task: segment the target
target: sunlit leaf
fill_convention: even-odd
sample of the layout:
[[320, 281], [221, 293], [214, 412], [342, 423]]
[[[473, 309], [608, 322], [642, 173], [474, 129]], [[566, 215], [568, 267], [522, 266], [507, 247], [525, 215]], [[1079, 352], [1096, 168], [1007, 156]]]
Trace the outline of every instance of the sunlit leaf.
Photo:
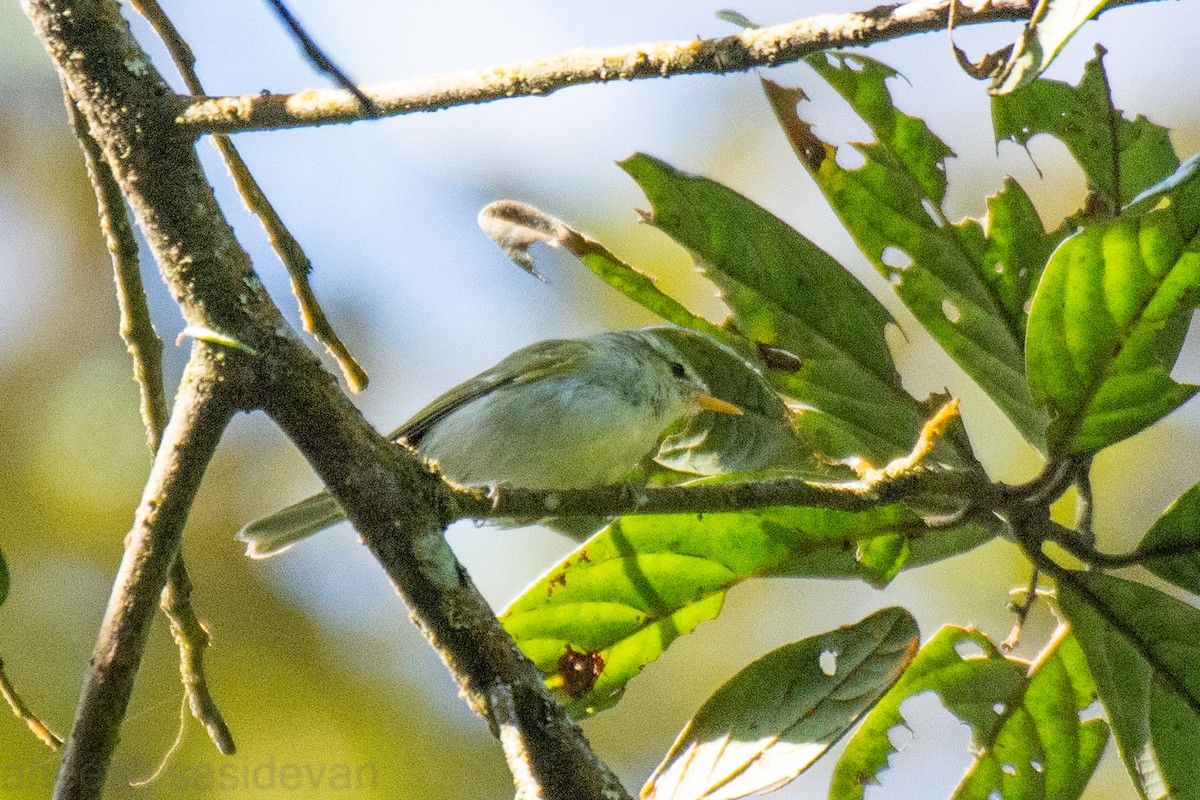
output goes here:
[[[782, 347], [800, 357], [802, 363], [794, 372], [768, 371], [768, 376], [790, 396], [816, 411], [801, 415], [800, 425], [815, 436], [822, 451], [836, 457], [855, 455], [885, 461], [910, 449], [923, 422], [916, 403], [902, 388], [882, 332], [892, 318], [873, 296], [831, 256], [769, 212], [721, 184], [679, 171], [656, 159], [638, 154], [620, 164], [644, 189], [655, 210], [648, 220], [690, 250], [706, 276], [716, 283], [732, 312], [733, 327], [749, 340]], [[823, 434], [831, 426], [841, 430]]]
[[[1047, 80], [1037, 80], [1009, 94], [993, 98], [992, 109], [996, 140], [1011, 139], [1024, 147], [1038, 133], [1047, 133], [1061, 140], [1084, 170], [1090, 196], [1080, 218], [1110, 218], [1136, 195], [1170, 175], [1180, 165], [1166, 130], [1140, 116], [1129, 120], [1113, 105], [1110, 89], [1101, 58], [1102, 47], [1097, 57], [1088, 63], [1078, 86]], [[1069, 228], [1073, 228], [1077, 221], [1068, 221]]]
[[1191, 397], [1198, 387], [1178, 384], [1169, 376], [1183, 342], [1196, 293], [1200, 286], [1200, 255], [1182, 238], [1171, 209], [1159, 209], [1148, 214], [1092, 224], [1063, 243], [1050, 259], [1033, 302], [1028, 333], [1027, 352], [1030, 386], [1035, 398], [1049, 407], [1054, 418], [1049, 433], [1051, 450], [1093, 452], [1141, 431]]
[[956, 792], [956, 798], [1042, 798], [1056, 800], [1078, 797], [1095, 769], [1109, 734], [1103, 720], [1080, 721], [1079, 712], [1091, 703], [1096, 691], [1076, 642], [1062, 630], [1033, 664], [1005, 657], [985, 635], [973, 629], [945, 627], [923, 646], [907, 671], [865, 720], [858, 732], [851, 738], [834, 772], [830, 798], [863, 798], [866, 786], [877, 783], [896, 748], [890, 734], [907, 726], [900, 710], [905, 700], [927, 691], [935, 691], [946, 708], [971, 728], [973, 761]]
[[994, 94], [1007, 94], [1032, 81], [1046, 69], [1073, 34], [1088, 20], [1098, 13], [1106, 4], [1108, 0], [1041, 0], [1032, 17], [1023, 30], [1021, 36], [1014, 45], [1008, 59], [994, 79], [989, 91]]
[[825, 753], [896, 680], [915, 655], [920, 636], [915, 621], [906, 610], [894, 607], [881, 610], [855, 624], [778, 648], [746, 667], [714, 693], [690, 720], [641, 792], [646, 800], [732, 800], [757, 792], [766, 792], [790, 782]]
[[[910, 540], [904, 560], [889, 570], [926, 563], [969, 549], [991, 538], [995, 532], [973, 523], [946, 530], [928, 530], [917, 515], [897, 505], [856, 513], [798, 507], [772, 508], [744, 513], [641, 515], [623, 517], [592, 537], [532, 585], [499, 616], [505, 628], [545, 675], [573, 714], [584, 715], [613, 706], [629, 680], [665, 651], [672, 641], [719, 613], [726, 591], [743, 580], [763, 576], [868, 578], [878, 583], [879, 576], [859, 564], [859, 545], [879, 536], [904, 535]], [[591, 680], [568, 680], [568, 675], [584, 663], [591, 672]]]
[[1175, 172], [1137, 195], [1121, 212], [1126, 216], [1137, 216], [1144, 215], [1157, 208], [1165, 206], [1170, 209], [1183, 239], [1192, 240], [1200, 230], [1200, 152], [1188, 158]]
[[1073, 572], [1058, 581], [1059, 603], [1084, 651], [1111, 724], [1118, 748], [1129, 772], [1144, 797], [1155, 799], [1169, 796], [1175, 800], [1200, 799], [1200, 762], [1196, 757], [1196, 744], [1200, 739], [1200, 610], [1145, 585], [1097, 572]]
[[1023, 338], [1028, 322], [1028, 305], [1054, 247], [1062, 240], [1060, 235], [1046, 233], [1036, 210], [1024, 189], [1013, 178], [1005, 178], [1003, 190], [987, 199], [988, 214], [985, 233], [986, 241], [980, 274], [990, 286], [1006, 317]]
[[796, 114], [797, 94], [764, 80], [769, 100], [796, 151], [868, 259], [891, 282], [899, 296], [933, 337], [987, 392], [1032, 444], [1043, 448], [1046, 417], [1030, 397], [1024, 370], [1023, 336], [1025, 293], [1033, 284], [1036, 261], [1052, 247], [1022, 192], [1012, 184], [990, 204], [987, 231], [975, 219], [952, 224], [941, 209], [946, 193], [945, 161], [953, 152], [920, 120], [895, 109], [886, 82], [897, 73], [864, 55], [842, 53], [813, 56], [806, 60], [844, 97], [875, 134], [876, 142], [854, 145], [866, 162], [852, 170], [838, 164], [837, 147], [816, 137], [811, 126]]
[[[1194, 594], [1200, 594], [1200, 483], [1187, 491], [1172, 504], [1155, 523], [1139, 545], [1139, 550], [1151, 551], [1168, 548], [1175, 548], [1181, 551], [1176, 554], [1150, 558], [1143, 562], [1143, 566], [1157, 576]], [[1185, 551], [1190, 545], [1191, 551]]]

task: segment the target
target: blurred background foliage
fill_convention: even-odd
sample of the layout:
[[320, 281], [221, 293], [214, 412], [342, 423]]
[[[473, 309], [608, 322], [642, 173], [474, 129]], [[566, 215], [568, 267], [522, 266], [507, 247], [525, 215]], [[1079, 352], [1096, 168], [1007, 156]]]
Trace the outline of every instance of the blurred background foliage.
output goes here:
[[[529, 202], [591, 233], [699, 311], [719, 321], [722, 308], [682, 251], [635, 219], [645, 200], [613, 162], [638, 149], [723, 182], [761, 203], [844, 261], [894, 312], [904, 333], [891, 338], [907, 385], [918, 395], [946, 387], [963, 398], [964, 422], [993, 478], [1018, 482], [1034, 475], [1037, 459], [989, 401], [923, 335], [860, 256], [792, 155], [752, 74], [577, 88], [554, 95], [365, 124], [235, 137], [246, 159], [317, 267], [314, 282], [334, 323], [374, 380], [358, 401], [380, 429], [389, 429], [437, 393], [532, 340], [653, 322], [559, 253], [544, 263], [554, 282], [544, 287], [512, 267], [475, 227], [477, 209], [502, 196]], [[301, 459], [263, 417], [241, 417], [232, 426], [207, 478], [184, 539], [198, 612], [211, 628], [210, 683], [239, 743], [238, 755], [220, 758], [193, 722], [167, 773], [146, 789], [126, 785], [150, 774], [175, 737], [180, 701], [175, 648], [158, 620], [115, 761], [109, 797], [296, 796], [285, 775], [299, 774], [305, 795], [406, 798], [507, 797], [512, 787], [494, 740], [461, 703], [445, 670], [409, 623], [404, 608], [347, 526], [265, 564], [244, 559], [231, 535], [247, 520], [307, 494], [317, 483]], [[56, 77], [16, 3], [3, 3], [0, 16], [0, 540], [12, 572], [12, 593], [0, 613], [0, 653], [27, 702], [65, 735], [111, 581], [149, 462], [128, 361], [118, 337], [111, 273], [77, 145], [68, 132]], [[959, 559], [903, 574], [882, 594], [863, 584], [767, 580], [736, 587], [722, 616], [683, 640], [632, 685], [622, 704], [585, 724], [589, 737], [632, 788], [640, 785], [691, 711], [734, 670], [778, 644], [848, 623], [887, 603], [909, 607], [928, 638], [942, 623], [973, 623], [998, 641], [1009, 629], [1008, 590], [1029, 577], [1014, 548], [999, 540]], [[491, 5], [453, 0], [422, 8], [373, 0], [293, 0], [291, 8], [350, 75], [367, 84], [516, 61], [578, 47], [723, 35], [733, 30], [697, 2], [573, 4], [523, 0]], [[1082, 201], [1082, 179], [1060, 145], [1043, 137], [1026, 154], [1012, 145], [994, 148], [984, 87], [961, 74], [942, 34], [911, 37], [869, 50], [908, 77], [892, 84], [902, 109], [924, 117], [960, 156], [949, 163], [951, 217], [978, 216], [1006, 173], [1020, 178], [1051, 228]], [[1169, 127], [1181, 156], [1200, 148], [1195, 5], [1152, 3], [1111, 12], [1071, 42], [1048, 76], [1075, 82], [1095, 40], [1104, 43], [1117, 106]], [[1196, 481], [1199, 412], [1192, 404], [1149, 431], [1100, 455], [1095, 474], [1100, 540], [1107, 549], [1128, 548], [1171, 500]], [[322, 84], [260, 3], [163, 3], [191, 44], [210, 94], [290, 90]], [[499, 607], [570, 547], [543, 530], [499, 531], [460, 524], [449, 535], [483, 591]], [[885, 778], [885, 796], [948, 794], [968, 760], [966, 730], [920, 698], [905, 707], [913, 738]], [[57, 761], [19, 722], [0, 714], [0, 798], [46, 797]], [[231, 220], [277, 302], [295, 319], [285, 278], [206, 142], [198, 147]], [[866, 135], [805, 67], [793, 65], [769, 72], [773, 79], [810, 88], [823, 135], [844, 140]], [[148, 263], [145, 276], [173, 387], [187, 350], [171, 346], [182, 320]], [[737, 8], [760, 25], [857, 5], [745, 1]], [[992, 25], [955, 34], [976, 55], [1014, 38], [1016, 26]], [[1112, 757], [1086, 796], [1131, 797], [1133, 789]], [[819, 766], [776, 796], [807, 797], [827, 786], [829, 766]], [[1200, 379], [1194, 336], [1175, 377]], [[1042, 607], [1026, 640], [1042, 642], [1052, 623]], [[163, 66], [162, 49], [137, 19], [134, 30]]]

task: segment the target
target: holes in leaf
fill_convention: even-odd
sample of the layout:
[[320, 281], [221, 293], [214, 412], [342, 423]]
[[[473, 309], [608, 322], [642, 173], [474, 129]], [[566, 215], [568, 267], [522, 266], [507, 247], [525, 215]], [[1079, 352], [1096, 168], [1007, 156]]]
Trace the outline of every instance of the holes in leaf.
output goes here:
[[1003, 274], [1005, 270], [1005, 266], [1003, 262], [997, 261], [994, 266], [993, 269], [996, 274]]
[[975, 642], [970, 640], [961, 640], [955, 643], [954, 648], [959, 657], [965, 660], [969, 660], [981, 658], [985, 656], [985, 652], [981, 646]]
[[1180, 356], [1170, 370], [1170, 375], [1173, 380], [1183, 383], [1195, 383], [1200, 375], [1200, 333], [1200, 325], [1193, 319], [1186, 334]]
[[1079, 712], [1079, 718], [1081, 722], [1086, 722], [1095, 719], [1107, 719], [1103, 706], [1099, 700], [1093, 700], [1093, 702]]
[[1022, 307], [1023, 309], [1023, 313], [1027, 316], [1031, 313], [1032, 303], [1033, 301], [1031, 297], [1030, 299], [1026, 300]]
[[883, 264], [895, 270], [904, 270], [911, 266], [913, 259], [906, 252], [899, 248], [894, 246], [889, 246], [884, 248], [881, 254], [880, 259]]
[[836, 651], [826, 650], [821, 652], [819, 659], [819, 667], [825, 675], [832, 677], [836, 674], [837, 668], [837, 655]]
[[921, 202], [923, 208], [929, 216], [936, 226], [940, 228], [944, 226], [944, 221], [941, 214], [928, 198], [923, 198]]
[[1006, 708], [1005, 704], [1001, 702], [998, 702], [993, 705], [993, 710], [997, 715], [1001, 715], [1005, 712]]
[[1015, 776], [1017, 773], [1016, 767], [1011, 764], [1003, 764], [1002, 767], [1002, 772], [1007, 775], [1011, 776]]
[[894, 750], [900, 752], [910, 745], [915, 739], [912, 729], [903, 723], [897, 723], [888, 730], [887, 735], [889, 743]]
[[1033, 770], [1038, 773], [1043, 773], [1044, 767], [1042, 763], [1037, 761], [1031, 760], [1030, 765]]
[[836, 147], [835, 156], [835, 161], [840, 168], [847, 171], [854, 171], [859, 169], [866, 163], [866, 159], [862, 152], [856, 147], [851, 144]]
[[962, 316], [962, 312], [960, 308], [947, 298], [943, 300], [941, 305], [942, 311], [948, 321], [954, 324], [958, 323]]

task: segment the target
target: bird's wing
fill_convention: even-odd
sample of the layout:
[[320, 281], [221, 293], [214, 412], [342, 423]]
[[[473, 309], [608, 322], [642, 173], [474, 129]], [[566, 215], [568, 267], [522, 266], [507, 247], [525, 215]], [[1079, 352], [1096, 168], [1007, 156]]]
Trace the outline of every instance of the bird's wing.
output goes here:
[[486, 395], [503, 386], [532, 382], [573, 369], [580, 359], [582, 350], [580, 340], [545, 340], [512, 353], [493, 367], [443, 393], [393, 432], [389, 438], [393, 440], [403, 439], [413, 446], [419, 446], [422, 439], [435, 424], [469, 403]]

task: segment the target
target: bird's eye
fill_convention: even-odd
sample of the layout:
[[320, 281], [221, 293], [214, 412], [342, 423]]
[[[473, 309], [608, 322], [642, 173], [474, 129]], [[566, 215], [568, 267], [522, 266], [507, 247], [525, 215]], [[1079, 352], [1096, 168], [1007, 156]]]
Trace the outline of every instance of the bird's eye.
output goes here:
[[671, 362], [670, 367], [671, 371], [674, 376], [679, 379], [683, 379], [688, 376], [685, 368], [680, 362]]

